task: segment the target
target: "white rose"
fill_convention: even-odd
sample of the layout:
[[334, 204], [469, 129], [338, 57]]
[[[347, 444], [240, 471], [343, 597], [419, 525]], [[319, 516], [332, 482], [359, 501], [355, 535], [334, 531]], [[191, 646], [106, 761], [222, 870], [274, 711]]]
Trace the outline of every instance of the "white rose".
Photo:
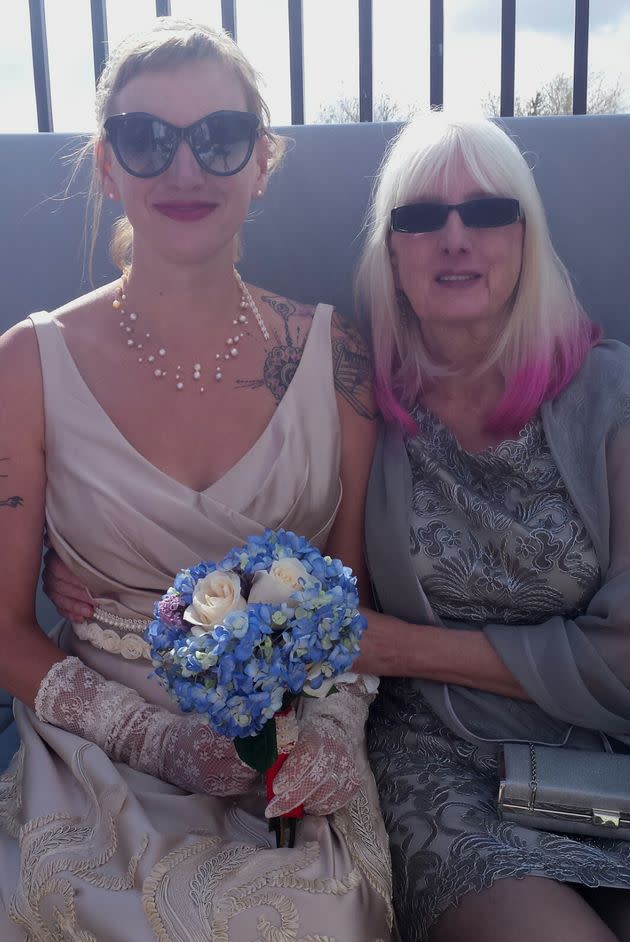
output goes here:
[[292, 558], [288, 558], [274, 561], [268, 572], [260, 571], [255, 574], [248, 601], [272, 605], [278, 605], [288, 600], [293, 593], [303, 588], [302, 579], [307, 587], [314, 583], [313, 579], [299, 560]]
[[221, 623], [229, 612], [246, 609], [246, 603], [241, 594], [241, 584], [238, 575], [232, 572], [220, 570], [216, 570], [206, 576], [196, 584], [193, 594], [192, 602], [186, 609], [184, 613], [184, 619], [193, 626], [191, 630], [194, 635], [199, 636], [205, 634], [214, 626]]

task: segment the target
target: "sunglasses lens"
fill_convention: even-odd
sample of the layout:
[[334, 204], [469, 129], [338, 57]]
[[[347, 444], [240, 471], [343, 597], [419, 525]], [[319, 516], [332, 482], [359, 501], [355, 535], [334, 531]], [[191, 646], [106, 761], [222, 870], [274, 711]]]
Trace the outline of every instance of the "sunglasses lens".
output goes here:
[[391, 214], [391, 226], [394, 231], [410, 233], [425, 233], [439, 230], [445, 225], [450, 209], [457, 210], [464, 225], [470, 228], [492, 228], [510, 225], [520, 219], [520, 207], [517, 199], [498, 197], [488, 197], [468, 201], [453, 207], [440, 203], [417, 203], [395, 208]]
[[397, 208], [392, 211], [392, 227], [395, 231], [411, 233], [424, 233], [439, 230], [447, 220], [448, 208], [442, 203], [427, 203], [408, 204]]
[[107, 122], [108, 132], [116, 154], [123, 167], [132, 174], [141, 177], [149, 177], [159, 174], [168, 164], [177, 141], [172, 129], [166, 124], [148, 115], [131, 114], [126, 116], [117, 116]]
[[516, 199], [497, 197], [492, 197], [470, 201], [461, 205], [459, 212], [465, 226], [476, 228], [492, 228], [506, 226], [511, 224], [519, 219], [519, 203]]
[[258, 119], [255, 115], [244, 112], [225, 112], [216, 113], [203, 119], [191, 128], [188, 139], [199, 161], [206, 171], [216, 175], [227, 176], [238, 172], [249, 162], [253, 149]]

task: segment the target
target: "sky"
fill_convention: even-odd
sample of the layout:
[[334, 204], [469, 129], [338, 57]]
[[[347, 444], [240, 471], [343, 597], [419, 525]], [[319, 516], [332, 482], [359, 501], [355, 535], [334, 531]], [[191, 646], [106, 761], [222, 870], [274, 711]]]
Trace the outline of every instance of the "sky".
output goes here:
[[[445, 0], [444, 71], [445, 106], [466, 113], [478, 112], [485, 97], [500, 93], [500, 0]], [[373, 63], [375, 100], [387, 94], [403, 112], [429, 104], [429, 0], [373, 0]], [[304, 0], [305, 121], [316, 122], [322, 109], [340, 98], [358, 95], [358, 0]], [[93, 126], [93, 71], [89, 0], [45, 0], [54, 125], [57, 131], [87, 131]], [[515, 94], [525, 101], [559, 72], [573, 73], [574, 0], [516, 0], [517, 20]], [[290, 124], [290, 105], [287, 0], [237, 0], [238, 42], [262, 76], [264, 95], [270, 106], [274, 125]], [[29, 28], [28, 0], [0, 0], [3, 15], [0, 36], [0, 132], [27, 132], [37, 130]], [[623, 110], [630, 110], [630, 0], [590, 0], [589, 70], [603, 73], [610, 85], [619, 82], [624, 92]], [[107, 0], [109, 45], [113, 45], [127, 33], [147, 26], [155, 16], [155, 0]], [[220, 0], [171, 0], [173, 14], [220, 26]]]

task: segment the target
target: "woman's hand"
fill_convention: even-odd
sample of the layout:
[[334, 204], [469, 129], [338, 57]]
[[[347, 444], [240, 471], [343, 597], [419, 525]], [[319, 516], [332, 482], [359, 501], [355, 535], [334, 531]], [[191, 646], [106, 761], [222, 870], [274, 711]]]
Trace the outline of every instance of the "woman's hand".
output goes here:
[[303, 804], [306, 812], [321, 815], [329, 814], [346, 805], [354, 796], [361, 784], [354, 757], [365, 754], [365, 728], [369, 705], [374, 698], [376, 688], [371, 679], [359, 677], [352, 682], [337, 683], [335, 692], [324, 698], [304, 697], [301, 703], [298, 739], [273, 783], [274, 796], [265, 812], [267, 817], [282, 815]]
[[61, 560], [53, 549], [49, 549], [45, 555], [42, 576], [43, 590], [62, 616], [72, 621], [81, 621], [93, 617], [94, 607], [94, 602], [86, 588], [77, 577]]
[[299, 739], [273, 782], [274, 797], [266, 808], [265, 815], [269, 818], [285, 814], [302, 804], [307, 813], [318, 815], [328, 815], [346, 805], [358, 790], [360, 783], [353, 759], [344, 745], [341, 729], [330, 729], [325, 725], [318, 724], [320, 728], [311, 723], [300, 726]]

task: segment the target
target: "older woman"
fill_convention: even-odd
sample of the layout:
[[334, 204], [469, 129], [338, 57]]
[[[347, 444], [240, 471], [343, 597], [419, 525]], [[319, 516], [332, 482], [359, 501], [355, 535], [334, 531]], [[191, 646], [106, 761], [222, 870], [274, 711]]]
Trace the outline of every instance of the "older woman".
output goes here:
[[434, 114], [414, 120], [392, 145], [376, 186], [357, 288], [370, 320], [376, 360], [377, 393], [385, 421], [373, 466], [367, 508], [367, 553], [382, 614], [373, 616], [363, 646], [366, 665], [398, 679], [385, 682], [373, 719], [370, 748], [393, 851], [397, 907], [405, 940], [571, 939], [582, 940], [630, 939], [630, 842], [554, 834], [499, 821], [496, 808], [498, 746], [508, 740], [630, 752], [630, 350], [619, 342], [603, 341], [577, 301], [566, 270], [554, 252], [533, 176], [515, 144], [490, 121], [460, 122]]

